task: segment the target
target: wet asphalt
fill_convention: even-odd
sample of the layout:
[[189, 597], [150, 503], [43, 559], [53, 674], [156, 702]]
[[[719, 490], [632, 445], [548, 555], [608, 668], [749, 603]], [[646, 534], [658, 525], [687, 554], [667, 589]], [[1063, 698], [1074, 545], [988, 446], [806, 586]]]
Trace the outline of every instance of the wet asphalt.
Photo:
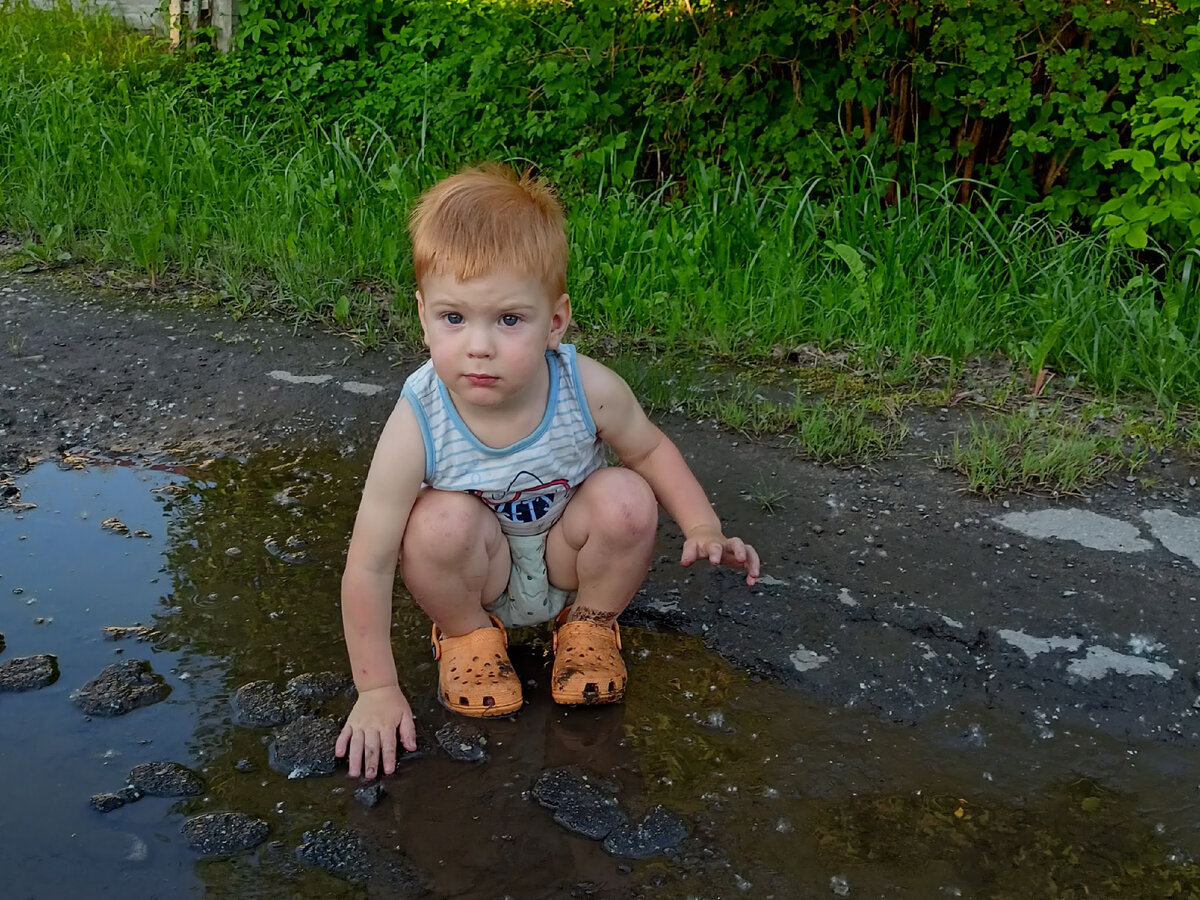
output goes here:
[[[633, 623], [694, 634], [736, 666], [834, 706], [869, 711], [886, 722], [913, 723], [959, 704], [1008, 710], [1037, 734], [1064, 724], [1121, 737], [1194, 743], [1198, 738], [1200, 612], [1200, 495], [1196, 464], [1165, 451], [1135, 475], [1115, 477], [1080, 496], [977, 498], [935, 460], [973, 415], [967, 410], [925, 410], [910, 414], [910, 435], [898, 456], [867, 468], [829, 468], [803, 461], [783, 442], [753, 442], [709, 423], [665, 418], [660, 423], [682, 448], [727, 526], [759, 548], [767, 578], [750, 590], [731, 572], [678, 567], [679, 533], [664, 517], [657, 561], [625, 618]], [[2, 274], [0, 278], [0, 318], [6, 343], [0, 356], [0, 471], [19, 472], [37, 460], [76, 453], [121, 455], [156, 460], [211, 454], [279, 453], [323, 445], [370, 447], [416, 357], [393, 349], [364, 353], [343, 339], [265, 319], [233, 320], [218, 310], [194, 308], [184, 300], [102, 297], [95, 291], [67, 289], [45, 276]], [[754, 498], [764, 484], [781, 500], [768, 512]]]

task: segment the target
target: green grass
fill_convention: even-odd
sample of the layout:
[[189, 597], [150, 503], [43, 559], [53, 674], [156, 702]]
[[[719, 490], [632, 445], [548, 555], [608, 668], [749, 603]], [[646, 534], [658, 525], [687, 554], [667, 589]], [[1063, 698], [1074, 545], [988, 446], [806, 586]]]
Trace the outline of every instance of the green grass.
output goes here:
[[14, 328], [10, 330], [6, 328], [4, 334], [5, 346], [10, 356], [18, 357], [22, 356], [24, 352], [25, 341], [22, 333]]
[[835, 378], [819, 396], [803, 385], [794, 387], [792, 395], [783, 400], [783, 389], [775, 386], [767, 396], [759, 381], [743, 374], [733, 378], [720, 372], [703, 374], [681, 362], [653, 362], [622, 356], [611, 361], [614, 369], [626, 380], [647, 409], [713, 420], [724, 428], [754, 438], [779, 435], [802, 457], [828, 464], [869, 464], [895, 455], [908, 431], [895, 409], [867, 387], [856, 385], [854, 390], [847, 389], [845, 379]]
[[788, 491], [780, 487], [764, 477], [760, 477], [757, 481], [744, 492], [750, 501], [761, 508], [765, 512], [771, 515], [781, 510], [784, 506], [784, 502], [790, 495]]
[[846, 405], [823, 401], [813, 406], [804, 407], [793, 433], [793, 442], [798, 452], [818, 462], [833, 464], [868, 464], [894, 455], [899, 449], [907, 432], [906, 426], [897, 420], [889, 420], [878, 425], [861, 405], [853, 404]]
[[952, 446], [940, 461], [942, 465], [963, 475], [967, 480], [969, 490], [989, 496], [1007, 492], [1033, 491], [1055, 494], [1073, 494], [1119, 470], [1134, 471], [1145, 461], [1145, 449], [1129, 450], [1119, 438], [1089, 431], [1086, 426], [1067, 420], [1059, 408], [1031, 407], [984, 422], [972, 422], [968, 436], [955, 436]]
[[815, 401], [798, 393], [790, 404], [781, 404], [766, 398], [753, 389], [744, 387], [719, 389], [715, 397], [695, 408], [695, 414], [707, 415], [727, 428], [754, 437], [771, 434], [785, 435], [798, 454], [818, 462], [833, 464], [866, 464], [889, 457], [897, 451], [906, 433], [906, 427], [897, 419], [876, 420], [862, 401], [821, 398]]
[[[758, 366], [806, 346], [841, 355], [846, 365], [901, 385], [921, 379], [925, 360], [942, 360], [952, 373], [971, 357], [1003, 353], [1033, 378], [1043, 366], [1059, 374], [1051, 391], [1071, 378], [1106, 397], [1145, 391], [1160, 408], [1193, 403], [1200, 390], [1200, 294], [1187, 266], [1179, 277], [1094, 235], [1077, 233], [998, 200], [970, 209], [955, 203], [956, 185], [922, 186], [886, 204], [887, 184], [865, 163], [841, 182], [762, 186], [745, 173], [724, 173], [698, 162], [685, 181], [650, 192], [566, 185], [572, 256], [570, 289], [584, 347], [627, 345], [685, 361], [714, 356]], [[404, 229], [406, 213], [421, 190], [461, 162], [421, 153], [421, 122], [407, 135], [387, 135], [367, 121], [317, 123], [285, 102], [221, 97], [217, 65], [174, 59], [150, 38], [127, 31], [99, 12], [36, 11], [16, 0], [0, 0], [0, 227], [18, 234], [29, 260], [38, 265], [87, 264], [158, 289], [198, 284], [236, 315], [267, 310], [346, 331], [365, 345], [414, 338], [411, 268]], [[716, 414], [731, 427], [750, 432], [777, 428], [778, 410], [726, 400]], [[849, 414], [829, 409], [808, 424], [814, 447], [828, 443], [819, 421]], [[829, 428], [850, 433], [864, 424], [847, 420]]]
[[1, 0], [0, 5], [0, 46], [4, 47], [5, 57], [0, 67], [9, 72], [20, 72], [28, 80], [58, 79], [68, 72], [72, 77], [91, 79], [99, 75], [118, 71], [157, 69], [170, 61], [161, 38], [134, 30], [99, 6], [84, 0], [72, 6], [70, 0], [58, 0], [44, 8], [36, 8], [23, 0]]

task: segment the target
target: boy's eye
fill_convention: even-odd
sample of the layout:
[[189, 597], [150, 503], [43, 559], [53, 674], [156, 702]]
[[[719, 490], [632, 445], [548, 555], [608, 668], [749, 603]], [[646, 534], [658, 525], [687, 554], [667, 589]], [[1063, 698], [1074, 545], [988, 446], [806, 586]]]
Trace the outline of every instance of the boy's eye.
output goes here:
[[464, 320], [462, 315], [458, 313], [452, 312], [444, 314], [444, 318], [447, 323], [451, 325], [456, 325], [461, 324]]
[[511, 327], [517, 325], [521, 320], [521, 316], [514, 314], [505, 314], [500, 317], [500, 321], [504, 326]]

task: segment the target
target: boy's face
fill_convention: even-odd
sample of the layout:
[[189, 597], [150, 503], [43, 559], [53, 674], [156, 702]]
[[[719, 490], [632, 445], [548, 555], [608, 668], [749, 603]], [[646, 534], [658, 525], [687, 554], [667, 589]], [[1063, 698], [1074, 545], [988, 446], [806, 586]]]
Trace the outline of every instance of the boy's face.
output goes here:
[[416, 295], [420, 320], [435, 370], [457, 402], [478, 407], [516, 406], [541, 397], [542, 374], [546, 373], [545, 351], [557, 347], [570, 320], [569, 296], [551, 297], [540, 280], [514, 271], [500, 270], [462, 282], [450, 275], [426, 275]]

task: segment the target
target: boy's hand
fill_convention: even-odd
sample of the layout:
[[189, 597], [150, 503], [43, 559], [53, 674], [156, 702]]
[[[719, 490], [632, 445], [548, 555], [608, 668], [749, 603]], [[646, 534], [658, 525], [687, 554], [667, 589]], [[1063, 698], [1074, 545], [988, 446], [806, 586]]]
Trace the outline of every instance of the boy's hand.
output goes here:
[[716, 531], [697, 531], [685, 539], [680, 562], [684, 566], [688, 566], [700, 559], [707, 559], [712, 565], [722, 565], [746, 570], [746, 584], [753, 587], [760, 573], [760, 560], [754, 548], [735, 537], [729, 538]]
[[361, 692], [335, 745], [335, 756], [348, 758], [350, 777], [375, 778], [381, 772], [388, 775], [394, 773], [397, 757], [397, 731], [403, 748], [410, 752], [416, 749], [415, 723], [410, 706], [401, 689], [394, 684]]

